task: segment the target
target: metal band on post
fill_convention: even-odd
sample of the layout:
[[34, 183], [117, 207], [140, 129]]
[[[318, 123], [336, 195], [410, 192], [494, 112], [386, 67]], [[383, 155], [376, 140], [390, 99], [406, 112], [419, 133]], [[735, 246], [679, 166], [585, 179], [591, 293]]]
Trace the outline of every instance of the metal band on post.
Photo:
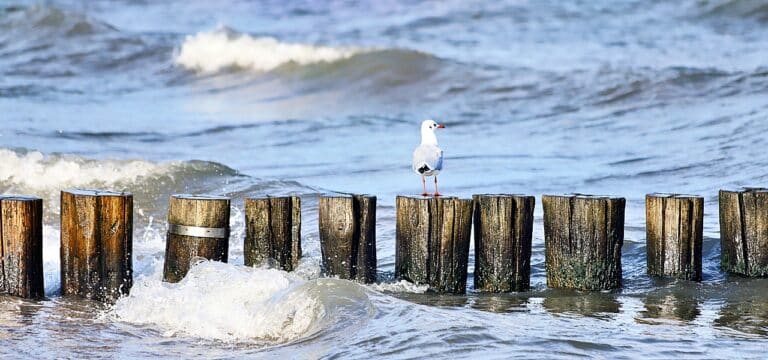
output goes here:
[[168, 232], [175, 235], [188, 236], [204, 238], [227, 238], [229, 230], [228, 228], [215, 228], [205, 227], [189, 226], [174, 224], [169, 224]]

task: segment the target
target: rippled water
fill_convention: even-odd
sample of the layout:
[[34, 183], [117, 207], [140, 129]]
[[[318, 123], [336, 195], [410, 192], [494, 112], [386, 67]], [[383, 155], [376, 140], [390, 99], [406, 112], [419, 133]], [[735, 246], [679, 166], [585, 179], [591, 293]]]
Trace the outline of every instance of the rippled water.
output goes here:
[[[768, 4], [752, 0], [581, 2], [518, 1], [494, 2], [278, 2], [93, 1], [55, 0], [37, 4], [13, 0], [0, 4], [0, 192], [34, 194], [45, 199], [44, 255], [47, 299], [38, 303], [0, 296], [0, 355], [40, 357], [324, 357], [367, 358], [374, 354], [395, 357], [646, 357], [763, 357], [768, 333], [768, 281], [730, 276], [719, 271], [718, 188], [766, 185], [768, 111]], [[603, 294], [546, 289], [541, 205], [535, 213], [531, 292], [495, 295], [474, 293], [471, 272], [467, 296], [424, 294], [425, 288], [394, 280], [394, 195], [421, 191], [419, 179], [410, 172], [410, 153], [418, 141], [418, 123], [430, 117], [448, 125], [438, 136], [447, 156], [440, 186], [444, 193], [468, 197], [476, 193], [599, 193], [627, 197], [623, 289]], [[59, 190], [73, 187], [102, 187], [135, 193], [135, 285], [131, 295], [112, 307], [59, 297]], [[377, 243], [380, 283], [368, 286], [320, 277], [316, 196], [325, 191], [370, 193], [378, 195]], [[182, 192], [224, 194], [234, 197], [229, 264], [202, 263], [178, 286], [161, 283], [167, 196]], [[703, 283], [651, 279], [645, 273], [644, 193], [681, 192], [705, 195]], [[243, 267], [243, 198], [261, 194], [302, 195], [304, 260], [296, 273]]]

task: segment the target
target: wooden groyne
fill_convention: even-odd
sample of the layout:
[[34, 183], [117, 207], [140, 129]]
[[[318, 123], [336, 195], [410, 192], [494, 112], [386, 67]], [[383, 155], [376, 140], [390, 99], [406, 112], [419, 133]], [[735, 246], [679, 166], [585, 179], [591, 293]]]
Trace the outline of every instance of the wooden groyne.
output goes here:
[[736, 190], [720, 190], [719, 197], [720, 231], [721, 239], [721, 267], [725, 271], [745, 276], [760, 277], [768, 277], [768, 189], [762, 188], [745, 188]]
[[113, 302], [122, 295], [128, 294], [133, 283], [132, 262], [133, 216], [133, 197], [130, 193], [96, 190], [67, 190], [61, 192], [61, 293], [66, 296], [71, 295], [106, 302]]
[[658, 276], [666, 276], [686, 280], [701, 281], [702, 277], [703, 212], [704, 204], [703, 198], [698, 196], [654, 193], [646, 196], [646, 232], [647, 266], [648, 274]]
[[495, 194], [491, 195], [473, 195], [474, 207], [473, 215], [475, 259], [474, 276], [474, 286], [477, 291], [497, 292], [526, 291], [530, 288], [530, 265], [535, 198], [533, 196]]
[[43, 263], [42, 250], [43, 246], [42, 233], [43, 201], [38, 197], [0, 195], [0, 261], [0, 293], [26, 298], [37, 299], [44, 297]]
[[396, 200], [396, 254], [395, 277], [419, 284], [427, 284], [432, 291], [463, 294], [466, 290], [467, 270], [472, 220], [472, 200], [449, 197], [430, 198], [409, 196], [398, 196]]
[[585, 195], [543, 195], [542, 200], [544, 212], [545, 251], [547, 271], [547, 286], [555, 288], [566, 288], [584, 290], [606, 290], [620, 287], [622, 278], [621, 253], [624, 237], [624, 218], [625, 198]]
[[[395, 278], [426, 285], [434, 292], [462, 294], [467, 290], [469, 252], [473, 226], [475, 250], [474, 290], [480, 292], [519, 292], [529, 290], [534, 219], [535, 197], [526, 195], [481, 194], [469, 199], [450, 197], [396, 196]], [[61, 295], [111, 302], [129, 293], [132, 284], [133, 196], [129, 193], [97, 190], [67, 190], [61, 192]], [[624, 239], [625, 198], [576, 194], [542, 196], [547, 287], [583, 290], [609, 290], [622, 286], [621, 251]], [[376, 232], [376, 197], [371, 195], [333, 194], [319, 197], [318, 224], [324, 274], [365, 283], [377, 281]], [[701, 196], [655, 193], [646, 195], [647, 274], [701, 282], [704, 202]], [[230, 203], [229, 197], [205, 195], [171, 195], [169, 205], [163, 280], [176, 283], [185, 277], [192, 264], [200, 259], [228, 262]], [[27, 298], [43, 298], [42, 229], [43, 201], [35, 197], [0, 195], [0, 293]], [[719, 191], [722, 270], [743, 276], [768, 277], [768, 188], [747, 188]], [[267, 266], [289, 271], [296, 270], [301, 256], [301, 199], [295, 196], [273, 197], [249, 197], [245, 201], [244, 263], [248, 266]]]
[[323, 267], [326, 274], [344, 279], [356, 280], [365, 283], [371, 283], [376, 281], [376, 269], [377, 265], [376, 248], [376, 196], [337, 194], [321, 196], [319, 204], [319, 232]]
[[164, 280], [168, 282], [178, 282], [187, 274], [192, 263], [198, 258], [223, 262], [227, 262], [228, 256], [229, 239], [230, 199], [227, 197], [207, 195], [171, 195], [168, 213], [168, 229], [166, 245], [164, 268]]
[[301, 254], [301, 205], [300, 198], [296, 196], [276, 197], [253, 197], [245, 199], [245, 222], [246, 226], [244, 246], [244, 262], [246, 266], [260, 266], [267, 265], [291, 272], [298, 267]]

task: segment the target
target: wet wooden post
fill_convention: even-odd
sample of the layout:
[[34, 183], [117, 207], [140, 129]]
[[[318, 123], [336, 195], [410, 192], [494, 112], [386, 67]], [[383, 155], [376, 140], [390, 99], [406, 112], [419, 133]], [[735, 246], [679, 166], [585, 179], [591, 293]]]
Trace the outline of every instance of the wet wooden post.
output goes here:
[[376, 255], [376, 196], [335, 194], [321, 196], [319, 206], [319, 230], [323, 265], [325, 272], [329, 275], [345, 279], [355, 280], [366, 283], [371, 283], [376, 281], [377, 260]]
[[760, 188], [744, 188], [737, 190], [720, 190], [719, 195], [719, 206], [721, 245], [721, 267], [725, 271], [745, 276], [756, 277], [763, 277], [768, 276], [768, 189]]
[[94, 190], [67, 190], [61, 192], [61, 245], [60, 249], [61, 277], [61, 295], [72, 295], [104, 302], [113, 302], [122, 295], [128, 294], [133, 283], [132, 264], [133, 197], [130, 193]]
[[703, 210], [703, 198], [698, 196], [654, 193], [646, 195], [646, 230], [647, 268], [648, 274], [658, 276], [667, 276], [685, 280], [701, 281], [702, 277]]
[[494, 292], [527, 291], [530, 285], [530, 265], [535, 197], [522, 195], [486, 194], [488, 195], [474, 195], [474, 212], [473, 216], [475, 251], [474, 286], [477, 291]]
[[300, 198], [296, 196], [272, 197], [264, 197], [246, 198], [245, 203], [245, 216], [246, 232], [244, 246], [244, 262], [246, 266], [258, 266], [267, 265], [288, 271], [292, 271], [298, 267], [301, 254], [301, 211]]
[[42, 199], [34, 197], [1, 195], [0, 200], [0, 261], [0, 293], [26, 298], [37, 299], [44, 297], [44, 282], [42, 249], [43, 245], [42, 236], [42, 224], [43, 210]]
[[178, 282], [184, 278], [194, 261], [198, 259], [204, 259], [223, 262], [227, 262], [228, 257], [230, 206], [230, 198], [221, 196], [178, 194], [171, 196], [168, 213], [168, 230], [166, 246], [164, 269], [164, 280], [173, 283]]
[[472, 200], [447, 197], [397, 196], [396, 201], [396, 254], [395, 277], [415, 283], [429, 285], [431, 290], [438, 292], [463, 294], [466, 290], [467, 269], [472, 220]]
[[547, 273], [547, 286], [554, 288], [565, 288], [585, 290], [606, 290], [620, 287], [622, 278], [621, 261], [621, 250], [624, 238], [624, 219], [625, 199], [612, 197], [574, 194], [576, 195], [543, 195], [542, 199], [544, 212], [545, 250]]

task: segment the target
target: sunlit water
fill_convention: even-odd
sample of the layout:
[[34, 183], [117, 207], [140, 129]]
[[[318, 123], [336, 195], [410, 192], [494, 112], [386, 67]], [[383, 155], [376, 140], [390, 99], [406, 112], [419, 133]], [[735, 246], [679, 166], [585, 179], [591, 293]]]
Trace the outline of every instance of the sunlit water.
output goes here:
[[[625, 357], [763, 357], [768, 333], [768, 281], [729, 276], [719, 271], [718, 188], [766, 184], [768, 140], [768, 6], [757, 1], [495, 2], [358, 3], [206, 2], [50, 1], [40, 4], [12, 1], [0, 4], [0, 192], [32, 194], [45, 198], [45, 301], [32, 302], [0, 296], [0, 355], [30, 357], [191, 357], [368, 358], [372, 355], [399, 357]], [[583, 293], [546, 289], [541, 205], [536, 205], [531, 292], [501, 295], [475, 294], [470, 270], [467, 296], [437, 296], [416, 285], [394, 281], [394, 196], [420, 191], [420, 180], [410, 172], [410, 153], [418, 141], [418, 123], [432, 117], [448, 127], [437, 135], [446, 154], [441, 191], [465, 197], [488, 192], [540, 194], [576, 192], [620, 195], [627, 197], [623, 289], [606, 293]], [[112, 307], [59, 297], [59, 191], [73, 186], [132, 191], [135, 196], [134, 268], [137, 281], [131, 295]], [[367, 286], [320, 276], [316, 197], [327, 190], [378, 195], [377, 244], [380, 283]], [[202, 263], [178, 286], [161, 283], [168, 195], [182, 192], [225, 194], [234, 198], [229, 264]], [[644, 194], [651, 192], [681, 192], [705, 195], [703, 283], [656, 280], [645, 275]], [[243, 267], [243, 198], [262, 194], [298, 194], [302, 196], [304, 260], [296, 273]]]

